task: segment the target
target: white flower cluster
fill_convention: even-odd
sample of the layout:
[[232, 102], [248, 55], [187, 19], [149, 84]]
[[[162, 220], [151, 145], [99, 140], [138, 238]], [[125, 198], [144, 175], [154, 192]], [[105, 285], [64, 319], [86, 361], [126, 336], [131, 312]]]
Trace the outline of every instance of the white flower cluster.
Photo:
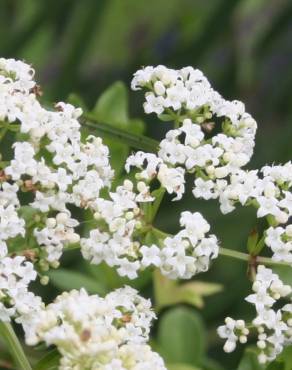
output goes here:
[[225, 325], [220, 326], [217, 330], [218, 334], [221, 338], [226, 339], [226, 341], [223, 348], [225, 352], [229, 353], [235, 350], [237, 342], [244, 343], [248, 342], [247, 341], [247, 335], [249, 334], [249, 330], [247, 329], [246, 324], [244, 320], [235, 320], [228, 316], [225, 320]]
[[152, 350], [147, 344], [151, 321], [155, 316], [151, 309], [150, 301], [140, 297], [135, 290], [129, 287], [125, 287], [110, 293], [104, 298], [95, 295], [89, 296], [84, 289], [64, 293], [57, 297], [55, 301], [49, 305], [36, 316], [33, 325], [25, 331], [27, 344], [34, 345], [40, 342], [45, 342], [47, 346], [56, 345], [61, 355], [60, 370], [74, 369], [90, 370], [94, 369], [107, 370], [153, 370], [166, 369], [160, 356]]
[[[290, 297], [292, 290], [290, 285], [284, 285], [278, 276], [270, 269], [260, 265], [258, 267], [256, 277], [252, 287], [254, 293], [246, 297], [246, 301], [254, 305], [256, 310], [257, 316], [252, 322], [251, 327], [257, 331], [258, 338], [257, 345], [259, 351], [258, 358], [260, 363], [265, 363], [274, 360], [278, 354], [282, 352], [283, 347], [292, 343], [292, 304], [279, 305], [279, 300], [284, 297]], [[218, 333], [220, 337], [226, 339], [224, 350], [228, 352], [234, 351], [238, 338], [241, 343], [245, 343], [247, 339], [246, 336], [250, 333], [245, 327], [243, 320], [239, 320], [235, 321], [227, 317], [225, 325], [218, 328]], [[277, 304], [277, 309], [272, 307]], [[242, 339], [242, 333], [244, 336]]]
[[[80, 138], [79, 126], [77, 132], [75, 125], [79, 125], [74, 116], [73, 107], [62, 105], [62, 110], [59, 112], [50, 112], [56, 114], [58, 119], [52, 122], [56, 125], [54, 133], [54, 126], [46, 126], [48, 138], [53, 141], [45, 147], [52, 156], [52, 165], [47, 165], [43, 156], [40, 160], [35, 159], [36, 154], [41, 155], [31, 142], [16, 142], [14, 145], [14, 151], [15, 155], [9, 166], [5, 168], [5, 174], [22, 185], [22, 177], [30, 177], [24, 181], [24, 186], [30, 186], [36, 193], [35, 200], [32, 204], [33, 207], [38, 209], [42, 212], [48, 212], [50, 209], [62, 211], [66, 210], [66, 203], [70, 203], [84, 207], [88, 206], [89, 202], [97, 198], [101, 189], [106, 186], [110, 186], [110, 180], [113, 174], [108, 161], [108, 148], [103, 145], [101, 139], [90, 136], [86, 139], [86, 144], [81, 143]], [[69, 126], [67, 132], [65, 124]], [[62, 131], [57, 127], [62, 126]], [[79, 136], [73, 141], [74, 136]], [[64, 122], [60, 121], [60, 115]], [[71, 128], [70, 126], [71, 120], [73, 123]], [[56, 116], [51, 114], [52, 118]]]
[[91, 230], [88, 238], [81, 238], [81, 251], [85, 259], [89, 259], [92, 263], [97, 264], [104, 261], [110, 266], [118, 266], [118, 273], [122, 276], [127, 276], [132, 279], [138, 277], [137, 272], [141, 267], [138, 261], [140, 242], [134, 235], [141, 227], [141, 212], [138, 202], [148, 202], [154, 199], [150, 196], [149, 187], [143, 182], [137, 183], [137, 192], [135, 191], [133, 183], [129, 180], [125, 180], [123, 186], [118, 186], [115, 192], [109, 192], [110, 200], [99, 198], [91, 203], [90, 207], [94, 212], [94, 217], [98, 223], [98, 227]]
[[24, 228], [25, 224], [24, 220], [18, 216], [17, 210], [19, 209], [20, 205], [17, 195], [19, 189], [16, 183], [12, 185], [5, 181], [1, 183], [0, 179], [0, 258], [6, 256], [8, 252], [6, 242], [8, 239], [13, 238], [18, 235], [24, 236], [25, 232]]
[[34, 311], [40, 307], [41, 301], [39, 297], [34, 296], [34, 294], [28, 291], [28, 284], [36, 279], [37, 274], [33, 267], [33, 264], [25, 260], [25, 258], [20, 256], [13, 257], [15, 258], [5, 257], [0, 259], [0, 321], [10, 321], [10, 317], [17, 318], [18, 323], [24, 321], [28, 324], [30, 318]]
[[279, 262], [284, 262], [288, 263], [292, 265], [292, 225], [290, 224], [285, 227], [286, 228], [280, 227], [271, 227], [266, 231], [265, 244], [270, 247], [273, 253], [272, 259]]
[[196, 187], [193, 193], [196, 197], [200, 197], [208, 200], [210, 197], [219, 198], [221, 211], [225, 214], [235, 210], [235, 204], [239, 202], [242, 206], [253, 204], [258, 208], [257, 213], [257, 217], [261, 218], [269, 215], [273, 216], [278, 223], [286, 223], [292, 214], [292, 197], [291, 193], [292, 179], [292, 165], [290, 161], [283, 165], [265, 166], [259, 170], [253, 170], [249, 171], [239, 170], [234, 173], [230, 176], [229, 181], [223, 180], [217, 180], [215, 184], [208, 180], [196, 179]]
[[80, 126], [78, 119], [82, 112], [80, 108], [76, 108], [69, 104], [57, 103], [55, 111], [46, 110], [38, 101], [37, 87], [33, 79], [34, 71], [27, 64], [10, 59], [0, 59], [0, 116], [2, 121], [10, 123], [16, 122], [23, 137], [23, 141], [14, 142], [14, 157], [3, 171], [5, 180], [14, 182], [13, 185], [4, 182], [1, 187], [0, 222], [0, 231], [5, 228], [1, 236], [1, 250], [5, 250], [4, 240], [15, 236], [19, 234], [24, 235], [24, 222], [17, 215], [16, 210], [19, 206], [17, 192], [21, 187], [35, 195], [30, 205], [41, 212], [48, 218], [43, 229], [35, 229], [34, 234], [38, 242], [48, 255], [44, 257], [51, 263], [56, 263], [61, 256], [64, 244], [79, 242], [79, 237], [73, 230], [78, 224], [77, 220], [72, 219], [67, 207], [71, 204], [84, 208], [97, 199], [102, 188], [110, 186], [113, 172], [109, 164], [108, 148], [102, 144], [102, 140], [90, 135], [85, 140], [81, 140]]
[[[90, 231], [89, 238], [81, 238], [81, 248], [84, 258], [91, 260], [92, 263], [98, 264], [104, 260], [109, 266], [118, 266], [117, 272], [122, 276], [126, 276], [132, 279], [138, 277], [138, 271], [146, 268], [150, 266], [154, 266], [160, 269], [163, 274], [172, 279], [180, 278], [187, 279], [200, 272], [208, 270], [210, 259], [217, 258], [219, 249], [217, 238], [213, 235], [206, 236], [206, 233], [210, 230], [210, 226], [200, 213], [182, 212], [180, 219], [180, 225], [185, 228], [173, 237], [166, 237], [158, 246], [154, 244], [150, 245], [142, 245], [138, 240], [134, 240], [135, 236], [135, 230], [139, 229], [141, 224], [139, 220], [139, 209], [133, 200], [135, 194], [129, 190], [122, 187], [118, 187], [119, 196], [124, 195], [123, 202], [99, 200], [96, 205], [98, 208], [97, 218], [107, 224], [106, 231], [101, 231], [100, 227]], [[110, 195], [114, 198], [117, 199], [117, 193]], [[125, 205], [126, 209], [122, 211], [121, 204]]]
[[69, 211], [65, 212], [59, 212], [55, 217], [51, 217], [46, 219], [46, 226], [39, 230], [34, 228], [34, 234], [39, 245], [45, 249], [46, 255], [46, 259], [49, 263], [53, 264], [57, 262], [60, 258], [62, 254], [64, 245], [78, 243], [80, 239], [80, 235], [74, 232], [74, 227], [78, 226], [79, 222], [70, 217], [70, 212]]
[[[10, 160], [1, 160], [0, 181], [0, 320], [8, 321], [12, 318], [22, 325], [29, 345], [45, 342], [46, 346], [55, 345], [61, 354], [60, 369], [146, 370], [165, 369], [163, 361], [147, 344], [151, 322], [154, 317], [149, 301], [138, 296], [136, 291], [128, 287], [116, 291], [103, 298], [96, 295], [89, 296], [84, 289], [61, 294], [52, 304], [45, 306], [41, 299], [28, 290], [29, 283], [36, 279], [37, 273], [32, 263], [12, 250], [14, 238], [26, 238], [24, 248], [33, 246], [31, 259], [40, 269], [47, 270], [49, 266], [57, 267], [65, 246], [79, 242], [83, 257], [96, 265], [104, 261], [109, 265], [116, 267], [119, 274], [133, 279], [146, 267], [157, 267], [166, 277], [186, 279], [209, 268], [210, 261], [218, 256], [219, 244], [215, 235], [209, 235], [210, 226], [200, 213], [182, 212], [180, 219], [182, 230], [173, 236], [165, 234], [150, 225], [149, 217], [155, 208], [156, 194], [165, 190], [177, 200], [181, 199], [185, 191], [185, 178], [187, 173], [194, 174], [193, 197], [207, 199], [219, 198], [221, 213], [231, 212], [238, 203], [245, 206], [252, 205], [257, 208], [257, 217], [267, 217], [270, 227], [264, 233], [265, 244], [272, 249], [274, 261], [292, 263], [292, 225], [286, 225], [292, 215], [292, 164], [266, 166], [259, 170], [246, 171], [242, 169], [252, 156], [257, 125], [240, 101], [226, 101], [214, 90], [201, 71], [188, 67], [176, 71], [162, 66], [145, 68], [135, 73], [132, 83], [133, 90], [144, 88], [148, 90], [144, 107], [146, 113], [156, 113], [161, 120], [175, 121], [175, 129], [169, 131], [159, 145], [157, 154], [138, 152], [129, 156], [124, 169], [129, 173], [133, 166], [137, 172], [133, 181], [126, 180], [114, 189], [110, 189], [113, 173], [109, 161], [109, 151], [100, 138], [91, 135], [84, 139], [81, 135], [79, 119], [82, 113], [81, 109], [65, 103], [57, 103], [54, 110], [45, 109], [38, 101], [39, 90], [33, 79], [34, 71], [27, 64], [11, 59], [0, 59], [0, 127], [19, 130], [18, 141], [14, 143], [14, 157]], [[250, 332], [255, 329], [258, 337], [259, 361], [263, 363], [273, 360], [292, 339], [292, 303], [282, 305], [281, 299], [291, 295], [291, 287], [284, 284], [272, 270], [259, 266], [251, 295], [245, 299], [256, 307], [256, 317], [248, 327], [243, 320], [225, 319], [225, 325], [218, 328], [219, 336], [227, 340], [223, 348], [228, 353], [235, 349], [237, 342], [245, 343]], [[70, 213], [74, 207], [85, 209], [93, 225], [87, 237], [80, 238], [76, 230], [80, 223]], [[26, 225], [24, 205], [36, 214]], [[147, 238], [149, 231], [157, 238], [153, 245]], [[23, 202], [19, 196], [21, 191], [30, 193]], [[155, 192], [157, 180], [162, 186]]]
[[[233, 173], [249, 162], [253, 152], [255, 136], [257, 125], [253, 118], [245, 110], [244, 104], [238, 101], [228, 101], [224, 99], [211, 87], [209, 82], [202, 72], [189, 67], [178, 70], [169, 69], [163, 66], [147, 67], [136, 72], [132, 81], [132, 88], [136, 90], [143, 87], [149, 90], [146, 94], [146, 103], [144, 103], [144, 109], [146, 113], [154, 112], [159, 115], [167, 114], [172, 119], [178, 120], [179, 128], [167, 132], [166, 138], [161, 141], [158, 155], [169, 167], [177, 167], [182, 172], [184, 167], [188, 172], [194, 173], [199, 179], [209, 180], [209, 198], [216, 197], [212, 190], [215, 180], [224, 178]], [[212, 131], [218, 131], [211, 119], [222, 121], [222, 132], [212, 135]], [[195, 181], [195, 197], [200, 192]]]
[[136, 167], [142, 171], [136, 175], [137, 178], [147, 182], [148, 183], [157, 178], [160, 183], [166, 190], [170, 194], [176, 194], [176, 197], [172, 200], [180, 200], [184, 194], [185, 188], [185, 179], [184, 177], [185, 171], [182, 167], [173, 168], [163, 163], [162, 159], [154, 154], [139, 151], [132, 155], [127, 158], [125, 168], [127, 172], [130, 172], [131, 167]]
[[[208, 268], [210, 259], [218, 255], [218, 244], [215, 235], [205, 236], [211, 228], [199, 213], [182, 212], [180, 222], [183, 229], [176, 236], [159, 240], [159, 245], [145, 245], [145, 204], [156, 200], [151, 194], [151, 180], [157, 178], [166, 190], [180, 200], [185, 190], [185, 169], [166, 161], [160, 156], [139, 152], [129, 158], [126, 165], [127, 172], [132, 165], [141, 169], [134, 182], [127, 180], [113, 191], [109, 190], [113, 174], [109, 161], [109, 152], [100, 139], [91, 135], [84, 139], [81, 135], [79, 119], [83, 111], [68, 104], [58, 103], [53, 111], [42, 106], [38, 100], [39, 89], [33, 80], [34, 71], [27, 64], [13, 60], [0, 59], [0, 126], [19, 130], [18, 141], [13, 144], [14, 155], [0, 172], [0, 319], [7, 321], [11, 318], [22, 325], [29, 345], [45, 342], [48, 346], [55, 345], [62, 355], [60, 369], [95, 369], [140, 370], [165, 369], [163, 361], [147, 344], [151, 321], [154, 317], [149, 302], [141, 297], [132, 288], [125, 288], [109, 294], [104, 298], [88, 295], [85, 290], [64, 293], [52, 304], [45, 306], [41, 299], [28, 290], [29, 283], [36, 279], [37, 273], [33, 265], [22, 256], [9, 257], [7, 246], [14, 237], [27, 237], [24, 248], [33, 246], [32, 257], [21, 251], [45, 271], [50, 266], [57, 267], [64, 248], [68, 244], [80, 243], [83, 256], [95, 264], [104, 260], [109, 266], [117, 266], [120, 275], [135, 278], [138, 271], [153, 265], [160, 268], [162, 273], [172, 278], [188, 278]], [[70, 213], [72, 206], [89, 209], [96, 227], [89, 232], [89, 237], [80, 239], [80, 235], [76, 232], [79, 222]], [[23, 204], [34, 213], [27, 224], [19, 215]], [[19, 203], [19, 192], [29, 192], [27, 204]]]
[[206, 233], [210, 230], [210, 226], [202, 216], [201, 214], [197, 212], [193, 213], [186, 211], [181, 213], [180, 224], [183, 228], [180, 232], [173, 237], [167, 237], [164, 241], [160, 256], [161, 260], [160, 268], [162, 273], [168, 277], [174, 279], [179, 278], [188, 279], [197, 273], [206, 271], [209, 267], [210, 261], [218, 256], [219, 247], [217, 239], [215, 235], [210, 235], [206, 238]]

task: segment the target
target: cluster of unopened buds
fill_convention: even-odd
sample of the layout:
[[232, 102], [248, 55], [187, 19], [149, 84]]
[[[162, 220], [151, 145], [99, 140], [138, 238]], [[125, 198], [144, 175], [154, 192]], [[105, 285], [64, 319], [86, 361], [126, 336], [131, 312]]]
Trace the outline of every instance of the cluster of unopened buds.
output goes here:
[[[137, 370], [166, 369], [163, 361], [147, 344], [151, 321], [155, 316], [151, 310], [150, 303], [128, 287], [115, 291], [102, 298], [96, 295], [89, 296], [84, 289], [61, 294], [53, 303], [46, 305], [28, 289], [28, 284], [40, 275], [42, 284], [47, 282], [46, 271], [59, 266], [62, 253], [74, 245], [78, 245], [84, 258], [94, 265], [103, 262], [116, 269], [119, 274], [134, 280], [145, 268], [156, 268], [170, 279], [188, 279], [200, 272], [208, 270], [210, 263], [221, 252], [216, 235], [208, 234], [211, 227], [200, 213], [185, 211], [180, 214], [181, 230], [175, 235], [158, 232], [151, 224], [164, 192], [172, 195], [174, 201], [180, 200], [185, 192], [186, 174], [193, 175], [193, 194], [195, 198], [212, 199], [219, 198], [221, 213], [229, 213], [239, 204], [257, 208], [257, 217], [266, 217], [270, 225], [263, 235], [264, 243], [273, 251], [273, 261], [292, 263], [292, 225], [286, 225], [292, 213], [292, 166], [290, 162], [282, 166], [266, 166], [259, 170], [249, 171], [242, 169], [252, 157], [257, 123], [245, 110], [244, 104], [238, 101], [227, 101], [213, 89], [203, 73], [190, 67], [175, 71], [162, 66], [145, 68], [136, 72], [132, 82], [133, 90], [146, 89], [144, 108], [146, 114], [155, 113], [162, 121], [174, 121], [174, 126], [160, 142], [156, 154], [138, 151], [129, 156], [124, 166], [130, 177], [114, 188], [111, 187], [114, 174], [110, 164], [110, 153], [101, 138], [91, 135], [83, 137], [79, 120], [83, 111], [69, 104], [57, 103], [54, 110], [49, 110], [40, 104], [33, 69], [25, 63], [11, 59], [0, 59], [0, 121], [2, 130], [16, 129], [18, 133], [11, 158], [1, 158], [0, 187], [0, 319], [7, 322], [12, 318], [23, 326], [27, 344], [35, 345], [43, 341], [47, 346], [55, 345], [61, 354], [60, 369], [133, 369]], [[219, 336], [226, 339], [225, 352], [234, 351], [237, 341], [245, 343], [252, 327], [258, 331], [259, 361], [264, 362], [273, 360], [291, 340], [292, 312], [290, 302], [276, 311], [271, 307], [281, 298], [289, 297], [292, 288], [283, 284], [277, 275], [263, 266], [258, 266], [252, 294], [245, 299], [256, 306], [257, 317], [248, 328], [243, 320], [225, 319], [225, 325], [218, 329]], [[85, 235], [80, 234], [78, 227], [82, 221], [74, 218], [73, 207], [86, 211], [89, 226]], [[157, 237], [149, 241], [146, 234], [150, 231]], [[21, 250], [14, 245], [25, 245]]]

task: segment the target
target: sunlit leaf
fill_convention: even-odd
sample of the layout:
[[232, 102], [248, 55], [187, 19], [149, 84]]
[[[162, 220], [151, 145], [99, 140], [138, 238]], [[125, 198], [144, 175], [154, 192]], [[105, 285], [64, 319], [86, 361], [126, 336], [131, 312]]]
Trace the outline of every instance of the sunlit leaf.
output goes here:
[[117, 81], [106, 90], [99, 98], [92, 112], [102, 122], [116, 126], [123, 127], [127, 127], [128, 123], [128, 97], [127, 90], [125, 86], [121, 81]]
[[163, 307], [180, 303], [187, 303], [193, 305], [197, 307], [202, 308], [204, 304], [203, 297], [217, 293], [221, 291], [223, 287], [219, 284], [197, 281], [189, 282], [180, 284], [176, 281], [168, 279], [159, 273], [159, 271], [155, 271], [154, 279], [155, 293], [155, 299], [157, 307], [160, 309]]

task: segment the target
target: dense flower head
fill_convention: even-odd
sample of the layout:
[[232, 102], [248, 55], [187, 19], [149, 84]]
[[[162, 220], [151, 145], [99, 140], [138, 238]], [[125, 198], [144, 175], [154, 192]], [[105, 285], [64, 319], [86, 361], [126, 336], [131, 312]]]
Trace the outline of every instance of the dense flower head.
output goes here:
[[213, 185], [209, 180], [197, 179], [195, 183], [196, 186], [193, 192], [196, 197], [207, 199], [211, 197], [210, 194], [215, 198], [219, 198], [221, 211], [225, 214], [230, 212], [235, 209], [236, 204], [240, 204], [244, 206], [251, 204], [257, 206], [257, 217], [273, 216], [278, 223], [286, 223], [292, 214], [291, 200], [292, 172], [292, 166], [290, 161], [283, 165], [271, 166], [265, 166], [259, 170], [244, 170], [240, 169], [231, 175], [228, 180], [217, 180]]
[[[205, 235], [210, 231], [210, 226], [200, 213], [182, 212], [180, 219], [180, 224], [183, 228], [179, 233], [174, 236], [167, 236], [157, 244], [146, 245], [140, 243], [138, 239], [135, 241], [135, 229], [140, 228], [139, 214], [135, 210], [135, 203], [132, 204], [134, 195], [130, 193], [132, 197], [127, 199], [125, 213], [121, 214], [121, 210], [115, 202], [104, 201], [99, 204], [98, 218], [107, 224], [106, 231], [100, 231], [100, 229], [94, 229], [90, 231], [89, 238], [81, 238], [81, 248], [83, 256], [94, 264], [98, 264], [104, 261], [109, 265], [118, 267], [117, 271], [122, 276], [126, 276], [132, 279], [138, 276], [138, 271], [143, 270], [150, 266], [159, 268], [162, 274], [172, 279], [182, 278], [187, 279], [200, 272], [205, 271], [209, 268], [210, 260], [217, 257], [219, 249], [218, 241], [215, 235]], [[131, 218], [128, 212], [131, 211]], [[131, 205], [131, 209], [127, 208]]]
[[[144, 109], [146, 113], [155, 113], [162, 119], [174, 120], [178, 124], [176, 129], [168, 131], [165, 138], [161, 141], [158, 156], [166, 165], [185, 170], [194, 174], [196, 178], [194, 192], [195, 197], [203, 195], [200, 181], [205, 180], [210, 191], [205, 199], [215, 198], [216, 194], [215, 190], [216, 180], [226, 178], [248, 163], [253, 153], [255, 135], [257, 126], [255, 121], [245, 110], [244, 104], [239, 101], [228, 101], [212, 88], [209, 82], [201, 71], [188, 67], [178, 70], [169, 69], [163, 66], [147, 67], [136, 72], [132, 81], [132, 88], [136, 90], [142, 88], [147, 90], [145, 97]], [[221, 131], [216, 128], [219, 124]]]
[[188, 279], [197, 273], [205, 271], [209, 269], [210, 260], [216, 258], [218, 255], [219, 248], [218, 241], [215, 235], [205, 235], [210, 231], [210, 226], [202, 216], [201, 214], [197, 212], [193, 213], [186, 211], [181, 213], [180, 225], [184, 228], [173, 237], [168, 237], [164, 240], [161, 252], [161, 260], [160, 267], [163, 274], [170, 278], [174, 279], [179, 278]]
[[10, 321], [11, 317], [16, 318], [20, 321], [24, 320], [28, 321], [29, 317], [33, 311], [38, 309], [41, 304], [41, 300], [28, 291], [28, 287], [31, 281], [36, 280], [37, 274], [32, 263], [26, 261], [24, 257], [18, 256], [14, 257], [5, 257], [0, 259], [0, 321]]
[[39, 342], [44, 342], [49, 346], [55, 344], [62, 356], [60, 363], [60, 370], [71, 369], [119, 369], [123, 370], [138, 369], [144, 370], [157, 369], [165, 369], [163, 361], [158, 354], [154, 353], [147, 344], [151, 321], [155, 316], [151, 309], [151, 305], [149, 301], [139, 296], [135, 290], [129, 287], [125, 287], [108, 294], [105, 298], [94, 295], [90, 296], [84, 289], [64, 293], [57, 297], [55, 301], [39, 312], [33, 324], [26, 332], [26, 339], [28, 344], [35, 344]]
[[[103, 297], [88, 294], [85, 289], [63, 292], [53, 303], [46, 305], [28, 289], [30, 284], [39, 275], [43, 284], [49, 280], [42, 274], [52, 267], [57, 268], [64, 251], [72, 245], [80, 247], [82, 257], [94, 264], [104, 262], [117, 270], [119, 275], [134, 279], [146, 268], [156, 268], [169, 279], [187, 279], [207, 270], [220, 251], [218, 238], [210, 232], [210, 225], [199, 212], [182, 211], [179, 221], [181, 230], [173, 236], [153, 227], [153, 221], [165, 191], [172, 196], [172, 200], [181, 200], [186, 190], [186, 176], [192, 173], [194, 185], [192, 193], [195, 198], [218, 199], [223, 215], [232, 211], [239, 205], [256, 207], [258, 218], [267, 218], [268, 225], [256, 247], [266, 245], [272, 253], [271, 263], [278, 262], [292, 265], [292, 227], [289, 223], [292, 213], [292, 164], [265, 166], [258, 170], [243, 170], [252, 156], [257, 125], [241, 101], [227, 101], [214, 90], [202, 72], [191, 67], [175, 70], [162, 66], [143, 68], [135, 73], [132, 82], [133, 90], [146, 89], [144, 108], [146, 114], [155, 113], [161, 121], [174, 121], [174, 128], [168, 131], [157, 146], [157, 153], [135, 152], [126, 159], [124, 180], [114, 179], [114, 172], [111, 166], [109, 149], [98, 136], [84, 135], [81, 124], [82, 109], [62, 102], [57, 103], [53, 109], [48, 109], [39, 102], [39, 88], [34, 80], [34, 71], [28, 64], [12, 59], [0, 59], [0, 126], [6, 130], [18, 131], [10, 158], [0, 158], [0, 319], [7, 322], [13, 319], [23, 327], [27, 344], [32, 345], [43, 343], [56, 346], [61, 355], [60, 370], [113, 370], [165, 370], [162, 358], [148, 345], [151, 322], [155, 317], [149, 301], [139, 296], [136, 290], [129, 287], [116, 290]], [[218, 335], [226, 340], [224, 350], [229, 353], [234, 350], [238, 342], [246, 344], [249, 333], [255, 332], [257, 337], [258, 357], [261, 363], [272, 361], [292, 340], [292, 319], [291, 286], [286, 284], [269, 268], [259, 264], [252, 287], [253, 292], [244, 299], [255, 307], [256, 315], [250, 324], [227, 317], [224, 324], [218, 328]], [[256, 266], [258, 256], [251, 251]], [[88, 223], [82, 231], [82, 223]]]
[[110, 186], [113, 173], [109, 163], [109, 151], [100, 138], [90, 135], [83, 140], [81, 136], [79, 118], [82, 113], [81, 109], [61, 102], [55, 105], [55, 110], [48, 110], [39, 103], [36, 85], [33, 80], [34, 72], [31, 67], [20, 61], [0, 59], [0, 101], [2, 121], [16, 122], [22, 135], [22, 139], [13, 144], [14, 156], [2, 170], [0, 178], [0, 255], [7, 255], [7, 240], [19, 235], [24, 237], [26, 232], [25, 222], [19, 215], [20, 204], [18, 198], [20, 191], [29, 191], [33, 194], [33, 198], [27, 206], [34, 208], [40, 215], [42, 222], [35, 226], [33, 232], [44, 259], [51, 263], [57, 262], [61, 257], [64, 245], [76, 243], [81, 239], [74, 229], [80, 223], [72, 218], [68, 206], [73, 205], [84, 208], [97, 199], [102, 189]]
[[164, 163], [163, 160], [154, 154], [150, 153], [146, 153], [139, 151], [129, 156], [126, 161], [125, 168], [129, 174], [131, 167], [136, 168], [141, 171], [136, 174], [137, 178], [149, 183], [156, 178], [160, 182], [161, 186], [170, 194], [176, 194], [176, 197], [172, 200], [180, 200], [184, 194], [185, 188], [185, 171], [182, 167], [178, 167], [174, 168]]

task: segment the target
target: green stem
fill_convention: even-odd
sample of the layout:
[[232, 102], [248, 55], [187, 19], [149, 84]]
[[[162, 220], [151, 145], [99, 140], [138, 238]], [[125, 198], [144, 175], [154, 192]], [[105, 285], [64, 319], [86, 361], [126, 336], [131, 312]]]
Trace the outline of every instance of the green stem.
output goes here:
[[82, 125], [86, 127], [99, 133], [99, 135], [108, 138], [113, 139], [126, 144], [133, 148], [142, 150], [150, 152], [157, 152], [159, 146], [159, 142], [146, 136], [129, 133], [125, 130], [114, 127], [104, 123], [100, 123], [95, 117], [87, 113], [83, 115], [83, 121]]
[[2, 128], [2, 130], [0, 132], [0, 141], [2, 141], [2, 140], [5, 136], [9, 129], [9, 123], [6, 123]]
[[[251, 256], [248, 254], [225, 248], [221, 247], [220, 247], [219, 251], [219, 255], [220, 255], [237, 259], [242, 260], [247, 262], [251, 260]], [[256, 257], [253, 257], [257, 263], [263, 263], [261, 264], [280, 266], [285, 266], [290, 267], [289, 263], [275, 261], [268, 257], [254, 256]]]
[[175, 120], [174, 125], [174, 129], [176, 129], [180, 127], [180, 122], [177, 120]]
[[15, 363], [18, 367], [18, 369], [25, 370], [32, 370], [32, 368], [30, 364], [16, 335], [10, 323], [2, 322], [0, 320], [0, 333], [1, 335], [4, 339], [15, 362]]
[[152, 230], [158, 238], [164, 239], [169, 236], [171, 237], [173, 235], [164, 232], [156, 228], [152, 228]]
[[249, 255], [244, 253], [233, 250], [228, 249], [226, 248], [220, 247], [219, 252], [220, 255], [237, 259], [245, 261], [249, 261], [250, 257]]
[[155, 190], [152, 194], [155, 198], [155, 200], [151, 206], [149, 218], [147, 220], [148, 223], [152, 223], [156, 216], [158, 212], [166, 190], [165, 188], [160, 187], [159, 189]]
[[256, 259], [257, 262], [260, 263], [268, 265], [281, 266], [291, 267], [291, 265], [287, 263], [283, 262], [279, 262], [275, 261], [270, 258], [266, 257], [257, 256]]

